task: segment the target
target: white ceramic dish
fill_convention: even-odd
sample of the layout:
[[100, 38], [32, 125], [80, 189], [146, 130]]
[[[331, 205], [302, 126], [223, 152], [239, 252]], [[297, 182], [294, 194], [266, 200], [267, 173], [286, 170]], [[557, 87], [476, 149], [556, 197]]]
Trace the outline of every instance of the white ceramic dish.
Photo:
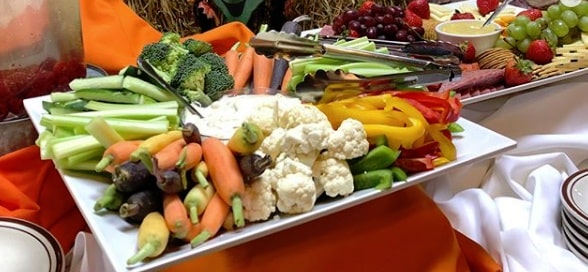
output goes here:
[[[327, 202], [319, 202], [312, 211], [294, 216], [282, 216], [278, 219], [249, 225], [237, 231], [224, 233], [193, 249], [187, 245], [175, 251], [134, 267], [126, 267], [126, 259], [135, 251], [136, 243], [137, 229], [120, 219], [117, 215], [112, 213], [99, 215], [95, 214], [93, 210], [94, 203], [107, 184], [98, 180], [73, 176], [61, 172], [64, 181], [84, 217], [100, 245], [116, 271], [144, 271], [157, 270], [178, 262], [230, 247], [286, 229], [357, 205], [392, 193], [406, 187], [415, 185], [446, 173], [460, 166], [493, 157], [516, 146], [515, 141], [464, 119], [457, 121], [465, 130], [460, 136], [456, 136], [454, 140], [458, 153], [457, 160], [430, 171], [417, 174], [410, 176], [407, 182], [396, 183], [391, 189], [385, 191], [369, 190], [360, 191], [345, 198]], [[41, 105], [49, 97], [45, 96], [24, 100], [25, 107], [34, 124], [39, 131], [43, 129], [39, 124], [43, 111]]]
[[61, 272], [65, 271], [65, 261], [62, 249], [55, 237], [45, 229], [38, 225], [24, 220], [14, 218], [0, 217], [0, 256], [2, 271], [24, 271], [47, 272]]
[[572, 235], [575, 242], [577, 248], [581, 249], [583, 253], [588, 255], [588, 236], [586, 236], [580, 226], [575, 225], [570, 219], [567, 214], [564, 214], [562, 220], [562, 228], [566, 230], [571, 237]]
[[583, 224], [572, 216], [565, 208], [561, 208], [562, 219], [562, 223], [566, 223], [568, 227], [573, 228], [573, 231], [578, 234], [575, 236], [578, 236], [585, 237], [587, 245], [588, 243], [588, 226], [587, 226]]
[[569, 176], [562, 184], [560, 194], [562, 205], [571, 216], [582, 224], [588, 226], [588, 169], [584, 169], [576, 172]]
[[495, 42], [500, 36], [502, 29], [498, 24], [492, 22], [485, 28], [494, 29], [490, 32], [477, 34], [466, 33], [462, 32], [460, 33], [448, 32], [447, 29], [458, 25], [463, 26], [471, 26], [464, 28], [468, 30], [481, 27], [483, 21], [474, 19], [469, 20], [452, 20], [439, 23], [435, 28], [438, 40], [459, 45], [465, 42], [468, 42], [472, 44], [476, 50], [477, 55], [478, 54], [490, 48], [494, 47]]
[[568, 249], [577, 257], [584, 262], [588, 264], [588, 252], [582, 249], [581, 246], [580, 242], [571, 234], [567, 228], [563, 228], [564, 241]]

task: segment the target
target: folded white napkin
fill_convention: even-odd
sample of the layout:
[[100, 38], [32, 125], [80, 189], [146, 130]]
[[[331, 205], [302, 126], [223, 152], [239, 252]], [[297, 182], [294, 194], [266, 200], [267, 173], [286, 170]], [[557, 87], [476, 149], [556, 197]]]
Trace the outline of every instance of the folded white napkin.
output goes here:
[[92, 234], [84, 232], [79, 232], [76, 237], [74, 246], [68, 254], [71, 259], [68, 272], [113, 272], [115, 271]]
[[582, 262], [566, 248], [561, 232], [560, 201], [560, 188], [564, 179], [580, 168], [584, 168], [588, 157], [588, 94], [588, 81], [579, 78], [552, 85], [514, 96], [501, 105], [503, 100], [489, 101], [467, 107], [463, 117], [476, 121], [490, 129], [517, 140], [517, 148], [493, 159], [463, 167], [448, 175], [425, 183], [426, 190], [448, 217], [454, 227], [485, 247], [493, 257], [501, 262], [505, 271], [588, 271], [588, 265]]

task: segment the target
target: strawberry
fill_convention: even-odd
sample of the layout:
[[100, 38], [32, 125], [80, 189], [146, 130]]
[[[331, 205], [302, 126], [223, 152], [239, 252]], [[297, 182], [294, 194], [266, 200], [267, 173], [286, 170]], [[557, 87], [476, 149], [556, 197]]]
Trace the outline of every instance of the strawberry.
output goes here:
[[461, 44], [460, 43], [460, 47], [464, 53], [463, 55], [462, 62], [467, 63], [472, 63], [476, 61], [476, 50], [474, 46], [471, 42], [466, 41]]
[[532, 79], [532, 62], [528, 60], [524, 59], [517, 59], [513, 58], [507, 62], [504, 72], [504, 80], [506, 86], [515, 86], [530, 82]]
[[542, 39], [533, 40], [530, 44], [525, 54], [525, 58], [534, 62], [540, 65], [546, 64], [550, 62], [554, 56], [553, 50], [549, 45], [547, 41]]
[[532, 8], [530, 9], [524, 10], [518, 13], [517, 16], [526, 16], [532, 21], [534, 21], [539, 18], [543, 17], [543, 14], [541, 10], [540, 9]]
[[372, 6], [376, 3], [373, 1], [368, 0], [363, 2], [358, 9], [358, 11], [366, 11], [371, 10]]
[[499, 3], [499, 1], [497, 0], [476, 0], [476, 4], [478, 9], [478, 12], [483, 16], [484, 16], [492, 12], [498, 7]]
[[454, 14], [452, 14], [451, 18], [450, 16], [450, 20], [454, 20], [469, 19], [475, 19], [474, 15], [472, 13], [468, 12], [463, 12], [463, 13], [458, 10], [455, 10]]
[[410, 10], [416, 14], [423, 19], [429, 19], [430, 17], [430, 8], [428, 0], [413, 0], [407, 5], [407, 9]]
[[412, 11], [407, 9], [406, 11], [405, 9], [405, 14], [404, 19], [407, 24], [412, 27], [422, 27], [423, 23], [422, 18], [420, 17]]

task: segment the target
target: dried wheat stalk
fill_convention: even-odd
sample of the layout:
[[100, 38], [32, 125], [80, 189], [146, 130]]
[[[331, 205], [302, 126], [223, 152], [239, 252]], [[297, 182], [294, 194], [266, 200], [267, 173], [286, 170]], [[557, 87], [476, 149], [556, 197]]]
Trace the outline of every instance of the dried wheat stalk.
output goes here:
[[179, 33], [183, 36], [201, 32], [200, 28], [195, 20], [193, 13], [193, 2], [186, 0], [175, 1], [171, 0], [125, 0], [125, 2], [132, 10], [149, 23], [156, 29], [163, 32], [167, 31]]

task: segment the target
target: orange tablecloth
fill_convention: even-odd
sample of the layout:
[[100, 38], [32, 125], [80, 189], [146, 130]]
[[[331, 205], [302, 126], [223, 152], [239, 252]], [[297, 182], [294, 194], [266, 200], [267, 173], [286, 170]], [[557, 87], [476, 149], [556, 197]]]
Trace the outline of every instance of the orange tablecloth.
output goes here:
[[[484, 249], [452, 228], [449, 222], [435, 204], [419, 187], [415, 186], [382, 198], [248, 243], [176, 265], [166, 271], [185, 271], [200, 268], [216, 271], [287, 271], [291, 270], [332, 271], [364, 270], [369, 271], [501, 271], [501, 266], [490, 257]], [[67, 252], [72, 247], [75, 235], [88, 228], [51, 161], [40, 161], [38, 147], [31, 146], [0, 157], [0, 216], [9, 216], [23, 218], [42, 225], [53, 233]], [[110, 72], [114, 72], [126, 65], [133, 63], [143, 44], [156, 40], [161, 35], [131, 11], [121, 0], [98, 1], [94, 0], [80, 0], [85, 48], [87, 62], [104, 67]], [[253, 35], [243, 24], [231, 23], [212, 31], [195, 36], [213, 43], [218, 53], [223, 53], [237, 40], [246, 41]]]

